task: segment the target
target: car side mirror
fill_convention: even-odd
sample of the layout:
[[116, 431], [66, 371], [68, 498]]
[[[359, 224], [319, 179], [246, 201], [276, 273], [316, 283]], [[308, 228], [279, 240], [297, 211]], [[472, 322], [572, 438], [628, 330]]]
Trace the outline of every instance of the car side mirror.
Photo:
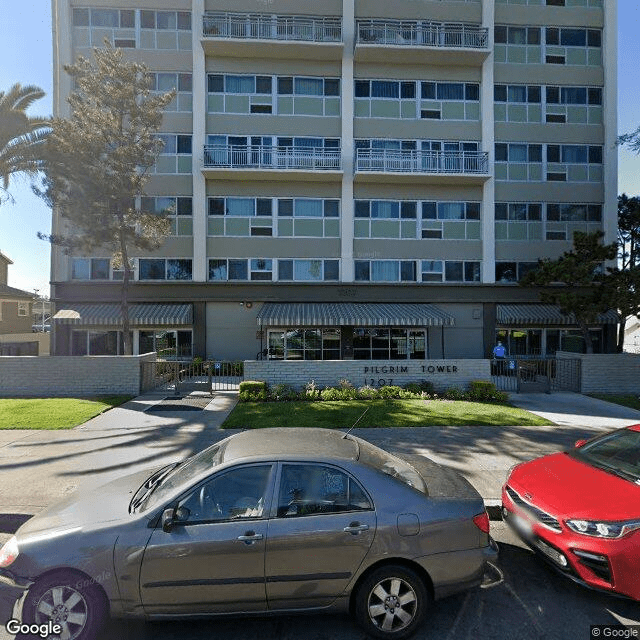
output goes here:
[[575, 442], [575, 448], [579, 448], [583, 446], [583, 445], [587, 443], [587, 440], [585, 439], [580, 439]]
[[174, 522], [174, 508], [168, 508], [163, 511], [161, 520], [162, 530], [167, 533], [171, 532]]

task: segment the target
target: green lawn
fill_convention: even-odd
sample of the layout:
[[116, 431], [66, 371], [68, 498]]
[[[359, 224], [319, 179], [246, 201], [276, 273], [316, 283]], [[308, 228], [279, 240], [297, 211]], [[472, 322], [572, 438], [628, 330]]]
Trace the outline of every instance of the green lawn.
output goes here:
[[119, 396], [104, 396], [93, 398], [56, 398], [0, 399], [0, 429], [41, 429], [52, 430], [72, 428], [101, 413], [108, 409], [128, 401], [133, 396], [121, 395]]
[[509, 406], [470, 402], [411, 399], [407, 400], [372, 400], [301, 402], [239, 403], [221, 427], [228, 429], [237, 428], [300, 427], [349, 428], [368, 406], [370, 408], [356, 427], [402, 427], [480, 425], [509, 426], [552, 425], [553, 423], [523, 410]]
[[591, 393], [590, 396], [599, 399], [635, 409], [640, 411], [640, 396], [632, 394], [613, 394]]

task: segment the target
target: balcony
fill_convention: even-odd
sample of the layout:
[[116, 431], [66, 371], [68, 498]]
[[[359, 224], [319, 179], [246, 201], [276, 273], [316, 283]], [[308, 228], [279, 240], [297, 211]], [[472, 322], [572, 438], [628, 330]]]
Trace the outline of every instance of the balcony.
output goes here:
[[203, 172], [207, 178], [235, 179], [242, 178], [248, 180], [290, 181], [294, 180], [320, 182], [340, 181], [342, 177], [341, 156], [341, 148], [297, 147], [265, 146], [205, 145]]
[[332, 16], [305, 16], [219, 12], [206, 12], [203, 17], [202, 45], [206, 54], [227, 57], [253, 58], [258, 57], [295, 59], [340, 60], [342, 56], [342, 18]]
[[403, 21], [369, 19], [357, 21], [355, 60], [359, 62], [387, 62], [411, 64], [420, 63], [455, 65], [481, 65], [489, 53], [489, 36], [488, 29], [476, 25], [462, 24], [445, 24], [428, 21]]
[[417, 184], [481, 184], [489, 178], [488, 153], [468, 151], [431, 151], [380, 149], [357, 149], [355, 159], [355, 179], [359, 182], [383, 182]]

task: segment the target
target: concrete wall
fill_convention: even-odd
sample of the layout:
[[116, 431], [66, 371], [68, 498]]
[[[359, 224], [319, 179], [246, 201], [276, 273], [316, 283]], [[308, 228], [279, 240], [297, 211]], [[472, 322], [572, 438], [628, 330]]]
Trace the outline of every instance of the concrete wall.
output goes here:
[[0, 397], [26, 396], [31, 397], [68, 397], [126, 394], [136, 395], [140, 392], [141, 378], [141, 362], [156, 360], [156, 353], [138, 356], [87, 356], [17, 357], [10, 356], [0, 357]]
[[598, 392], [603, 393], [631, 393], [636, 394], [640, 393], [640, 354], [625, 353], [619, 354], [580, 354], [565, 352], [557, 352], [557, 358], [581, 359], [581, 389], [582, 393]]
[[446, 360], [400, 360], [378, 361], [359, 360], [347, 361], [278, 361], [274, 360], [256, 361], [244, 361], [244, 380], [258, 380], [265, 381], [269, 384], [286, 383], [298, 388], [313, 380], [319, 387], [330, 386], [337, 386], [341, 379], [347, 379], [356, 387], [367, 385], [377, 387], [384, 385], [403, 385], [409, 382], [431, 381], [438, 391], [452, 386], [463, 387], [474, 380], [490, 380], [490, 364], [488, 360], [450, 359]]

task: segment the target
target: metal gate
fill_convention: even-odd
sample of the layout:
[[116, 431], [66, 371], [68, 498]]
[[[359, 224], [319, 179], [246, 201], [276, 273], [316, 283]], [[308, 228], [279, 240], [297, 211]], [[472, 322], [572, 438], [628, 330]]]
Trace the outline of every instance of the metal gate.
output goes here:
[[199, 391], [210, 393], [217, 391], [227, 391], [238, 390], [239, 385], [243, 378], [243, 362], [215, 361], [156, 361], [141, 363], [141, 392], [147, 392], [153, 390], [164, 390], [179, 394]]
[[526, 393], [534, 393], [566, 391], [581, 392], [581, 359], [575, 359], [537, 358], [507, 357], [508, 358], [491, 360], [491, 374], [493, 382], [499, 390]]

